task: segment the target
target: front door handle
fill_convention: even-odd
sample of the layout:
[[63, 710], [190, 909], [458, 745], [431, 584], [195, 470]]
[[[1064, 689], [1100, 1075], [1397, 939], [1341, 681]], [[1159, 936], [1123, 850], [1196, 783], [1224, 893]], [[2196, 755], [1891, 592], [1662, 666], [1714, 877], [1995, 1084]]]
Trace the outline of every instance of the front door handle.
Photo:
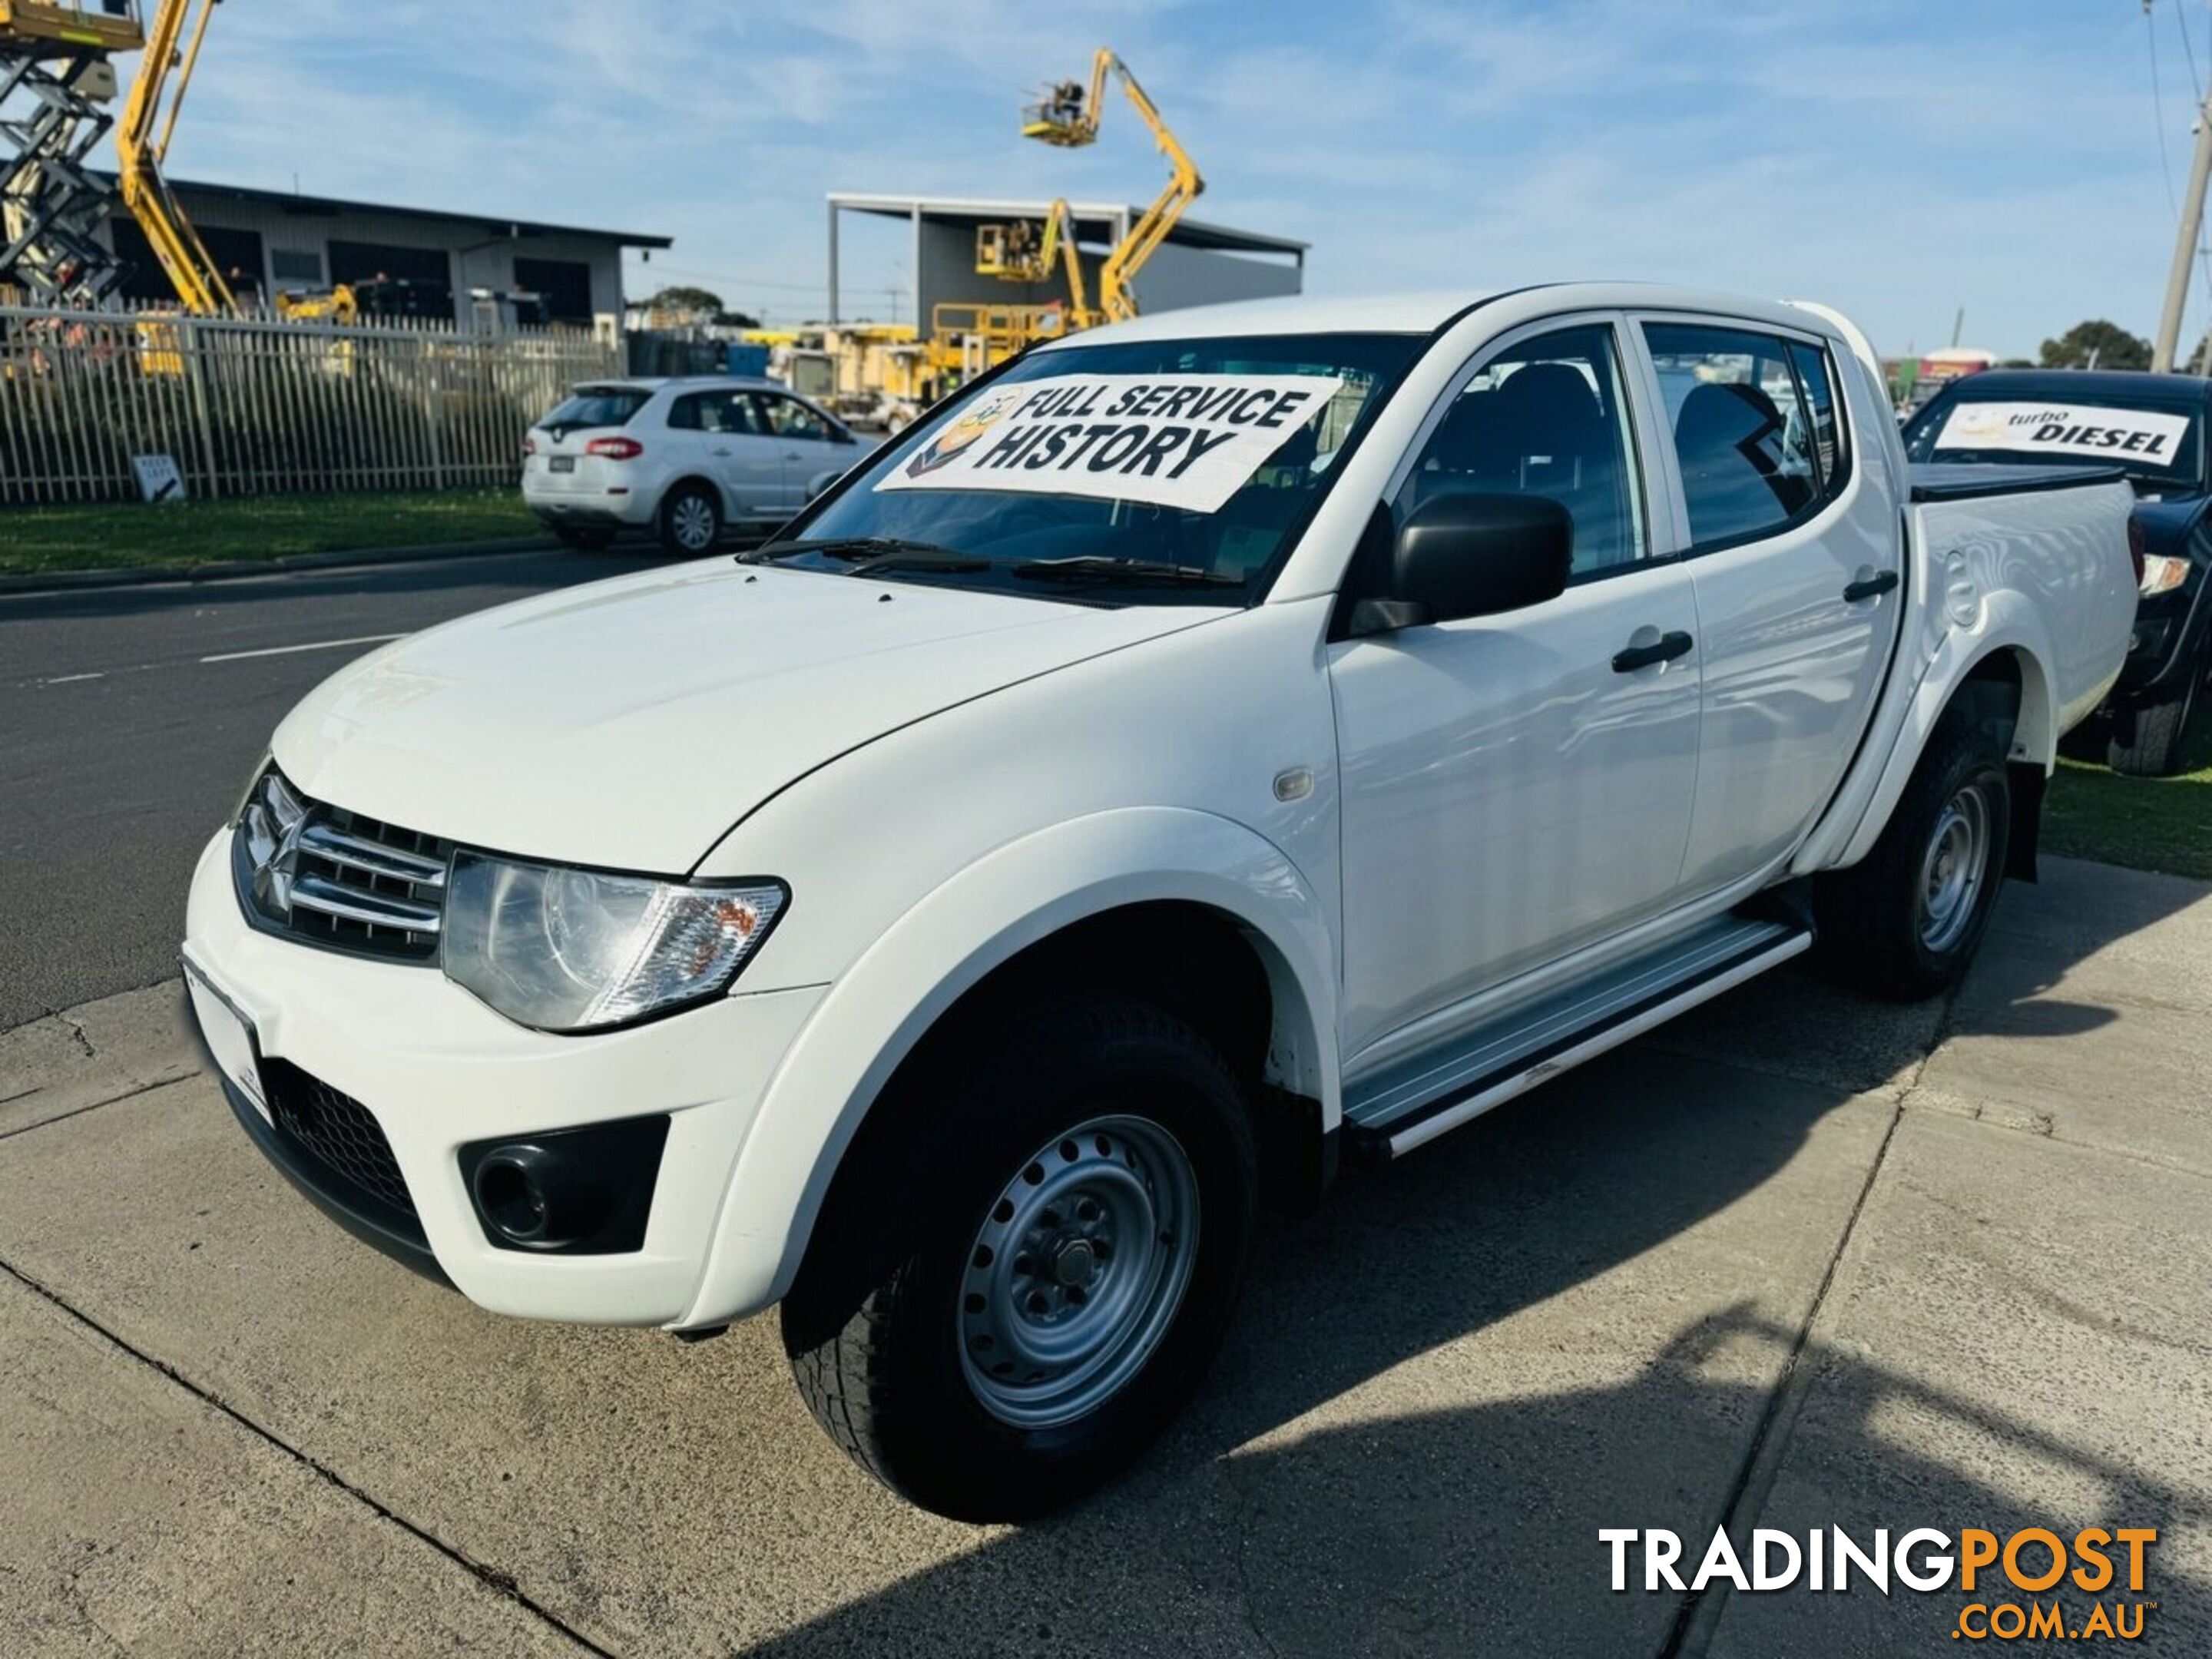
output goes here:
[[1665, 633], [1655, 641], [1645, 645], [1632, 646], [1615, 653], [1612, 659], [1613, 672], [1627, 673], [1681, 656], [1692, 650], [1694, 641], [1688, 632], [1674, 630]]
[[1861, 576], [1848, 584], [1843, 591], [1843, 598], [1847, 604], [1874, 598], [1892, 591], [1899, 585], [1900, 576], [1895, 570], [1887, 570]]

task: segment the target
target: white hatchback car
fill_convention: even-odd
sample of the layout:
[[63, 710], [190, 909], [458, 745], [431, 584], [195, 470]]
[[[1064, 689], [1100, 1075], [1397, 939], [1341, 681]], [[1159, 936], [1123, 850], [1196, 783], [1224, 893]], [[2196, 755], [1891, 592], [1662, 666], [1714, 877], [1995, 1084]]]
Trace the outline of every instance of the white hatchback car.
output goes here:
[[868, 451], [868, 447], [834, 418], [771, 380], [714, 376], [608, 380], [582, 384], [532, 428], [525, 442], [522, 485], [526, 504], [568, 544], [582, 549], [605, 548], [624, 528], [653, 528], [670, 552], [693, 556], [710, 551], [728, 527], [769, 530], [792, 516]]

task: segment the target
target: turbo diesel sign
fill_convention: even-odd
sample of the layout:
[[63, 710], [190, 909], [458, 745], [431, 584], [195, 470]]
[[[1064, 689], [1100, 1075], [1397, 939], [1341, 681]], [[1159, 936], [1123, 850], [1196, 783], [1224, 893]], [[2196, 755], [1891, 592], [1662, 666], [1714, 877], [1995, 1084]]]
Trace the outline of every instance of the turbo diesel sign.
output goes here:
[[873, 487], [877, 489], [987, 489], [1133, 501], [1208, 513], [1216, 511], [1328, 405], [1342, 385], [1334, 377], [1195, 374], [1175, 376], [1116, 375], [1071, 376], [1003, 386], [985, 392]]
[[2006, 402], [1965, 402], [1952, 410], [1936, 442], [1936, 452], [1995, 450], [2116, 461], [2141, 460], [2160, 465], [2172, 465], [2188, 431], [2191, 418], [2186, 415], [2109, 407]]

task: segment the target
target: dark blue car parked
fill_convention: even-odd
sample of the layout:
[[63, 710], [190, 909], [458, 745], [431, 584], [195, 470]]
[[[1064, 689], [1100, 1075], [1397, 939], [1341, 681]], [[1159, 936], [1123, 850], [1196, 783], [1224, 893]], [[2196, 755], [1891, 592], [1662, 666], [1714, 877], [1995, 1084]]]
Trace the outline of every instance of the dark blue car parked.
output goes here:
[[2115, 769], [2143, 775], [2168, 775], [2181, 765], [2185, 733], [2212, 667], [2212, 520], [2206, 434], [2212, 380], [2173, 374], [2062, 370], [1990, 370], [1958, 380], [1914, 415], [1903, 434], [1911, 460], [2045, 465], [2072, 463], [2125, 469], [2137, 495], [2135, 519], [2143, 564], [2137, 620], [2122, 678], [2088, 733], [2102, 738]]

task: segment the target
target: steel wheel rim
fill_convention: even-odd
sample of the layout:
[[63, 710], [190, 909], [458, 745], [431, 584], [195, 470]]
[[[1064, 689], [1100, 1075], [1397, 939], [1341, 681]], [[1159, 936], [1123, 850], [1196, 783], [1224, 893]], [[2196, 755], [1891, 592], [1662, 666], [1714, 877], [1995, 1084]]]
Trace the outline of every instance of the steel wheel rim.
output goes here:
[[1961, 787], [1939, 815], [1921, 866], [1919, 893], [1919, 935], [1924, 949], [1940, 954], [1954, 947], [1968, 929], [1986, 879], [1990, 842], [1990, 810], [1986, 796], [1978, 785]]
[[714, 533], [714, 512], [710, 504], [699, 495], [686, 495], [676, 503], [672, 512], [672, 521], [677, 541], [688, 550], [698, 550], [711, 544]]
[[1118, 1393], [1154, 1355], [1177, 1313], [1195, 1264], [1200, 1217], [1196, 1173], [1181, 1144], [1164, 1127], [1146, 1119], [1117, 1115], [1090, 1120], [1053, 1139], [1024, 1163], [994, 1200], [969, 1247], [956, 1316], [963, 1372], [979, 1405], [998, 1420], [1024, 1429], [1051, 1428], [1087, 1416]]

